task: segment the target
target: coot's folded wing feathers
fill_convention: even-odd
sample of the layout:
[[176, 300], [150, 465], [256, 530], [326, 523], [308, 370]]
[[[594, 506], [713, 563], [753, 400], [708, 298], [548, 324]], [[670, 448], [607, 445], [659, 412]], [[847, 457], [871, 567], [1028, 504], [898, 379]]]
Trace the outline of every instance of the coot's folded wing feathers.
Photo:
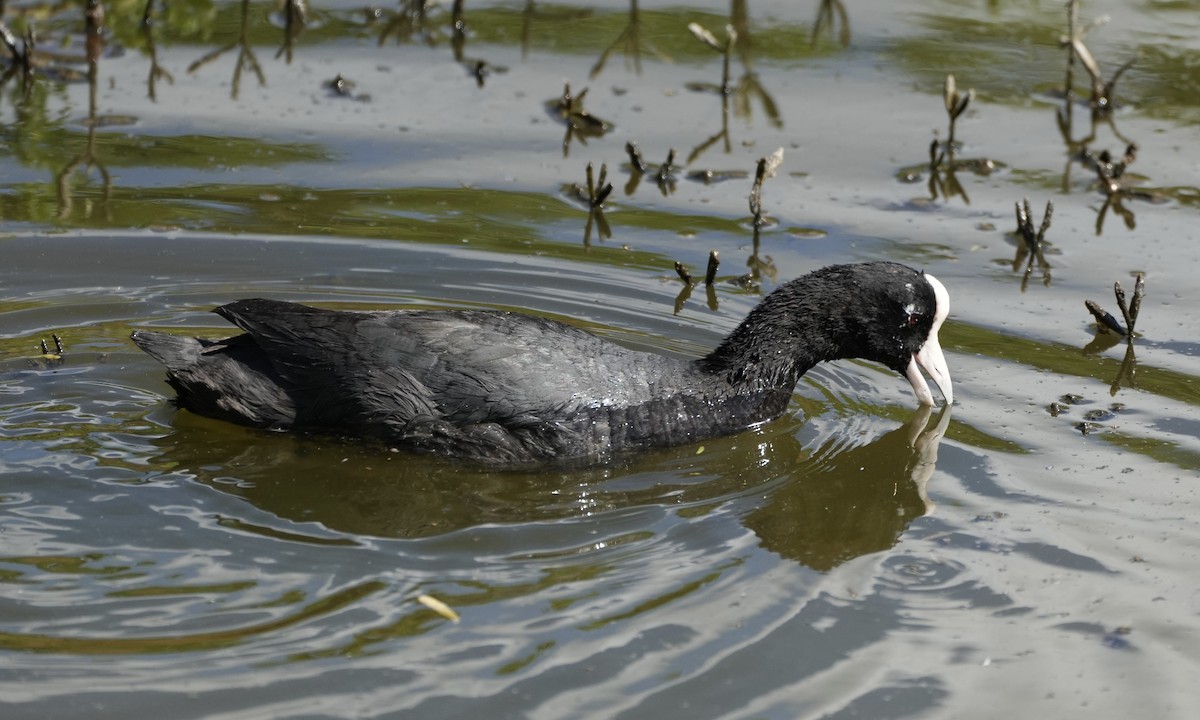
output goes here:
[[421, 352], [414, 338], [393, 337], [386, 353], [374, 342], [364, 342], [358, 327], [372, 314], [336, 311], [265, 299], [253, 299], [234, 302], [213, 310], [251, 336], [297, 400], [298, 421], [335, 427], [349, 420], [356, 423], [386, 423], [394, 428], [431, 414], [429, 394], [406, 369], [422, 363], [412, 355]]
[[[607, 402], [639, 402], [642, 398], [611, 398], [614, 373], [624, 373], [628, 389], [630, 368], [615, 355], [645, 355], [624, 349], [581, 330], [548, 319], [491, 311], [409, 311], [362, 313], [325, 310], [284, 302], [260, 299], [237, 301], [215, 310], [254, 338], [281, 377], [304, 399], [301, 414], [324, 417], [331, 425], [350, 415], [398, 426], [425, 421], [447, 421], [459, 426], [494, 422], [511, 429], [534, 428], [572, 416], [579, 408]], [[616, 361], [624, 370], [610, 367]]]
[[[437, 401], [440, 415], [455, 424], [495, 422], [511, 429], [531, 428], [571, 417], [579, 408], [600, 402], [613, 376], [602, 363], [630, 351], [571, 326], [543, 318], [493, 311], [463, 311], [459, 312], [391, 313], [375, 317], [359, 326], [365, 337], [411, 336], [419, 341], [421, 352], [414, 366], [412, 354], [403, 353], [414, 375]], [[391, 342], [376, 343], [394, 352]], [[393, 356], [386, 359], [397, 363], [401, 358]]]
[[356, 326], [364, 316], [359, 314], [320, 309], [293, 303], [263, 299], [239, 300], [217, 308], [213, 311], [239, 327], [256, 340], [279, 371], [288, 373], [291, 380], [302, 381], [302, 377], [291, 378], [291, 373], [326, 372], [333, 370], [353, 359], [351, 351]]

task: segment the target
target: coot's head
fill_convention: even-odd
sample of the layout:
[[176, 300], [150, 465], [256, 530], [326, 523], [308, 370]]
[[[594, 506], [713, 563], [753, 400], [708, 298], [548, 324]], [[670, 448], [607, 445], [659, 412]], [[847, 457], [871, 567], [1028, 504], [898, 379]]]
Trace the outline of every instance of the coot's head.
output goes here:
[[933, 405], [933, 397], [922, 373], [923, 369], [940, 389], [948, 405], [953, 403], [952, 384], [947, 364], [940, 345], [938, 333], [949, 313], [949, 295], [944, 285], [931, 275], [891, 263], [874, 264], [869, 277], [863, 279], [863, 288], [867, 296], [861, 306], [868, 315], [863, 318], [864, 336], [868, 348], [858, 357], [879, 362], [896, 371], [908, 379], [919, 402]]

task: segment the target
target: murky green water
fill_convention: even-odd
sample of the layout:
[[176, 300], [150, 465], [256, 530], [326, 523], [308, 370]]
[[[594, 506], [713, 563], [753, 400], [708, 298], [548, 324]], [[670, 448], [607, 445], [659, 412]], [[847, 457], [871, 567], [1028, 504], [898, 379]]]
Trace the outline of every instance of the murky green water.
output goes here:
[[[264, 2], [248, 7], [245, 36], [266, 81], [246, 65], [233, 98], [242, 4], [173, 3], [155, 13], [156, 81], [139, 4], [108, 4], [109, 43], [89, 89], [81, 10], [8, 10], [2, 19], [19, 37], [30, 19], [40, 32], [36, 82], [10, 74], [0, 90], [0, 708], [3, 718], [511, 717], [515, 718], [1192, 717], [1200, 662], [1200, 323], [1196, 319], [1200, 14], [1193, 3], [1084, 2], [1080, 22], [1112, 16], [1084, 39], [1106, 79], [1136, 55], [1115, 86], [1116, 111], [1092, 127], [1085, 104], [1075, 105], [1070, 137], [1119, 158], [1131, 140], [1139, 147], [1111, 203], [1056, 122], [1065, 67], [1063, 3], [883, 2], [837, 3], [464, 3], [460, 37], [449, 5], [404, 18], [395, 4], [372, 16], [356, 3], [314, 4], [286, 63], [283, 15]], [[790, 415], [749, 433], [584, 471], [497, 474], [330, 440], [242, 429], [174, 410], [160, 367], [126, 340], [142, 326], [220, 337], [227, 330], [209, 308], [239, 297], [270, 296], [345, 308], [501, 306], [558, 317], [634, 346], [693, 356], [711, 347], [776, 283], [827, 263], [890, 258], [926, 268], [949, 286], [955, 309], [943, 334], [959, 403], [949, 412], [917, 412], [904, 381], [865, 363], [822, 366], [803, 379]], [[1148, 283], [1132, 356], [1122, 343], [1097, 343], [1085, 298], [1119, 315], [1110, 287], [1139, 271]], [[978, 93], [957, 125], [956, 172], [929, 172], [929, 142], [947, 134], [941, 89], [947, 72]], [[1047, 199], [1056, 205], [1042, 265], [1026, 269], [1013, 235], [1013, 204], [1027, 196], [1037, 223]], [[782, 146], [785, 162], [761, 194], [770, 223], [755, 244], [747, 201], [756, 161]], [[730, 54], [730, 100], [722, 113], [722, 57], [687, 31], [695, 21], [723, 41], [730, 22], [743, 42]], [[590, 162], [616, 187], [599, 217], [574, 195]], [[721, 253], [720, 284], [682, 294], [675, 261], [701, 275], [710, 250]], [[568, 82], [587, 114], [565, 119], [556, 106]], [[652, 169], [635, 179], [623, 145], [636, 141]], [[417, 600], [438, 597], [460, 615], [454, 623]], [[61, 361], [39, 357], [53, 333], [66, 344]], [[674, 148], [674, 181], [654, 177]]]

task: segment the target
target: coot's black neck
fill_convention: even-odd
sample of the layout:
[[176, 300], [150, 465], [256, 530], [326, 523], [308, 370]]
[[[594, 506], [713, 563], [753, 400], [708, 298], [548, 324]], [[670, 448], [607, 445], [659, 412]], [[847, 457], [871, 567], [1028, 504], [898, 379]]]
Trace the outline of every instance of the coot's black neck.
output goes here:
[[836, 293], [828, 278], [815, 273], [787, 283], [766, 297], [726, 339], [709, 355], [696, 362], [700, 370], [724, 380], [737, 392], [752, 392], [766, 390], [786, 391], [790, 395], [801, 375], [820, 362], [847, 357], [852, 340], [856, 314], [848, 305], [845, 293]]

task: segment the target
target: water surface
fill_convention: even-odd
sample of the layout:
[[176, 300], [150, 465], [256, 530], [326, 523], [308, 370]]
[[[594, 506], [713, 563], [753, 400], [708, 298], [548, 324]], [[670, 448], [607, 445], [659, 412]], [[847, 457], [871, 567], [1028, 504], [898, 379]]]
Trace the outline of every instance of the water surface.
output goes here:
[[[63, 48], [26, 91], [10, 76], [0, 98], [0, 704], [4, 718], [513, 717], [1191, 717], [1200, 662], [1200, 497], [1200, 328], [1192, 311], [1196, 274], [1197, 14], [1183, 4], [1085, 2], [1080, 17], [1112, 16], [1085, 39], [1106, 75], [1138, 55], [1117, 84], [1115, 113], [1092, 126], [1085, 104], [1075, 105], [1069, 144], [1056, 123], [1065, 66], [1061, 4], [916, 1], [851, 4], [826, 28], [818, 3], [621, 3], [466, 3], [460, 43], [447, 5], [411, 29], [388, 7], [374, 23], [352, 2], [315, 5], [287, 63], [280, 14], [256, 3], [244, 18], [266, 84], [245, 68], [232, 98], [237, 47], [188, 73], [189, 64], [239, 38], [242, 4], [186, 4], [160, 10], [154, 52], [164, 70], [149, 98], [150, 52], [137, 11], [109, 7], [110, 41], [89, 87], [77, 8], [36, 17], [44, 48]], [[574, 471], [494, 473], [350, 442], [237, 428], [174, 410], [160, 367], [126, 340], [131, 329], [154, 328], [219, 337], [229, 330], [209, 308], [239, 297], [268, 296], [343, 308], [476, 307], [518, 309], [566, 320], [631, 346], [692, 357], [708, 351], [776, 284], [830, 262], [893, 259], [925, 268], [949, 286], [955, 310], [943, 333], [958, 403], [948, 411], [917, 411], [905, 381], [868, 363], [824, 365], [803, 378], [787, 417], [737, 436]], [[1133, 349], [1097, 338], [1085, 298], [1118, 314], [1111, 287], [1144, 271], [1148, 288]], [[947, 134], [941, 91], [947, 73], [977, 94], [956, 128], [958, 171], [930, 179], [929, 142]], [[1013, 231], [1013, 204], [1028, 196], [1038, 222], [1047, 199], [1055, 203], [1044, 259], [1027, 273]], [[1118, 203], [1107, 203], [1093, 169], [1074, 158], [1085, 147], [1119, 156], [1137, 142]], [[767, 223], [756, 243], [747, 201], [756, 161], [782, 147], [785, 162], [762, 190]], [[725, 114], [719, 93], [723, 59], [686, 28], [738, 29]], [[584, 184], [589, 162], [616, 186], [599, 217], [569, 187]], [[710, 250], [721, 254], [720, 283], [682, 295], [675, 261], [701, 275]], [[608, 130], [556, 110], [565, 85]], [[653, 170], [635, 183], [623, 145], [636, 141]], [[652, 174], [674, 148], [675, 181], [658, 184]], [[460, 616], [456, 623], [417, 600], [438, 597]], [[66, 344], [61, 360], [40, 356], [52, 333]]]

